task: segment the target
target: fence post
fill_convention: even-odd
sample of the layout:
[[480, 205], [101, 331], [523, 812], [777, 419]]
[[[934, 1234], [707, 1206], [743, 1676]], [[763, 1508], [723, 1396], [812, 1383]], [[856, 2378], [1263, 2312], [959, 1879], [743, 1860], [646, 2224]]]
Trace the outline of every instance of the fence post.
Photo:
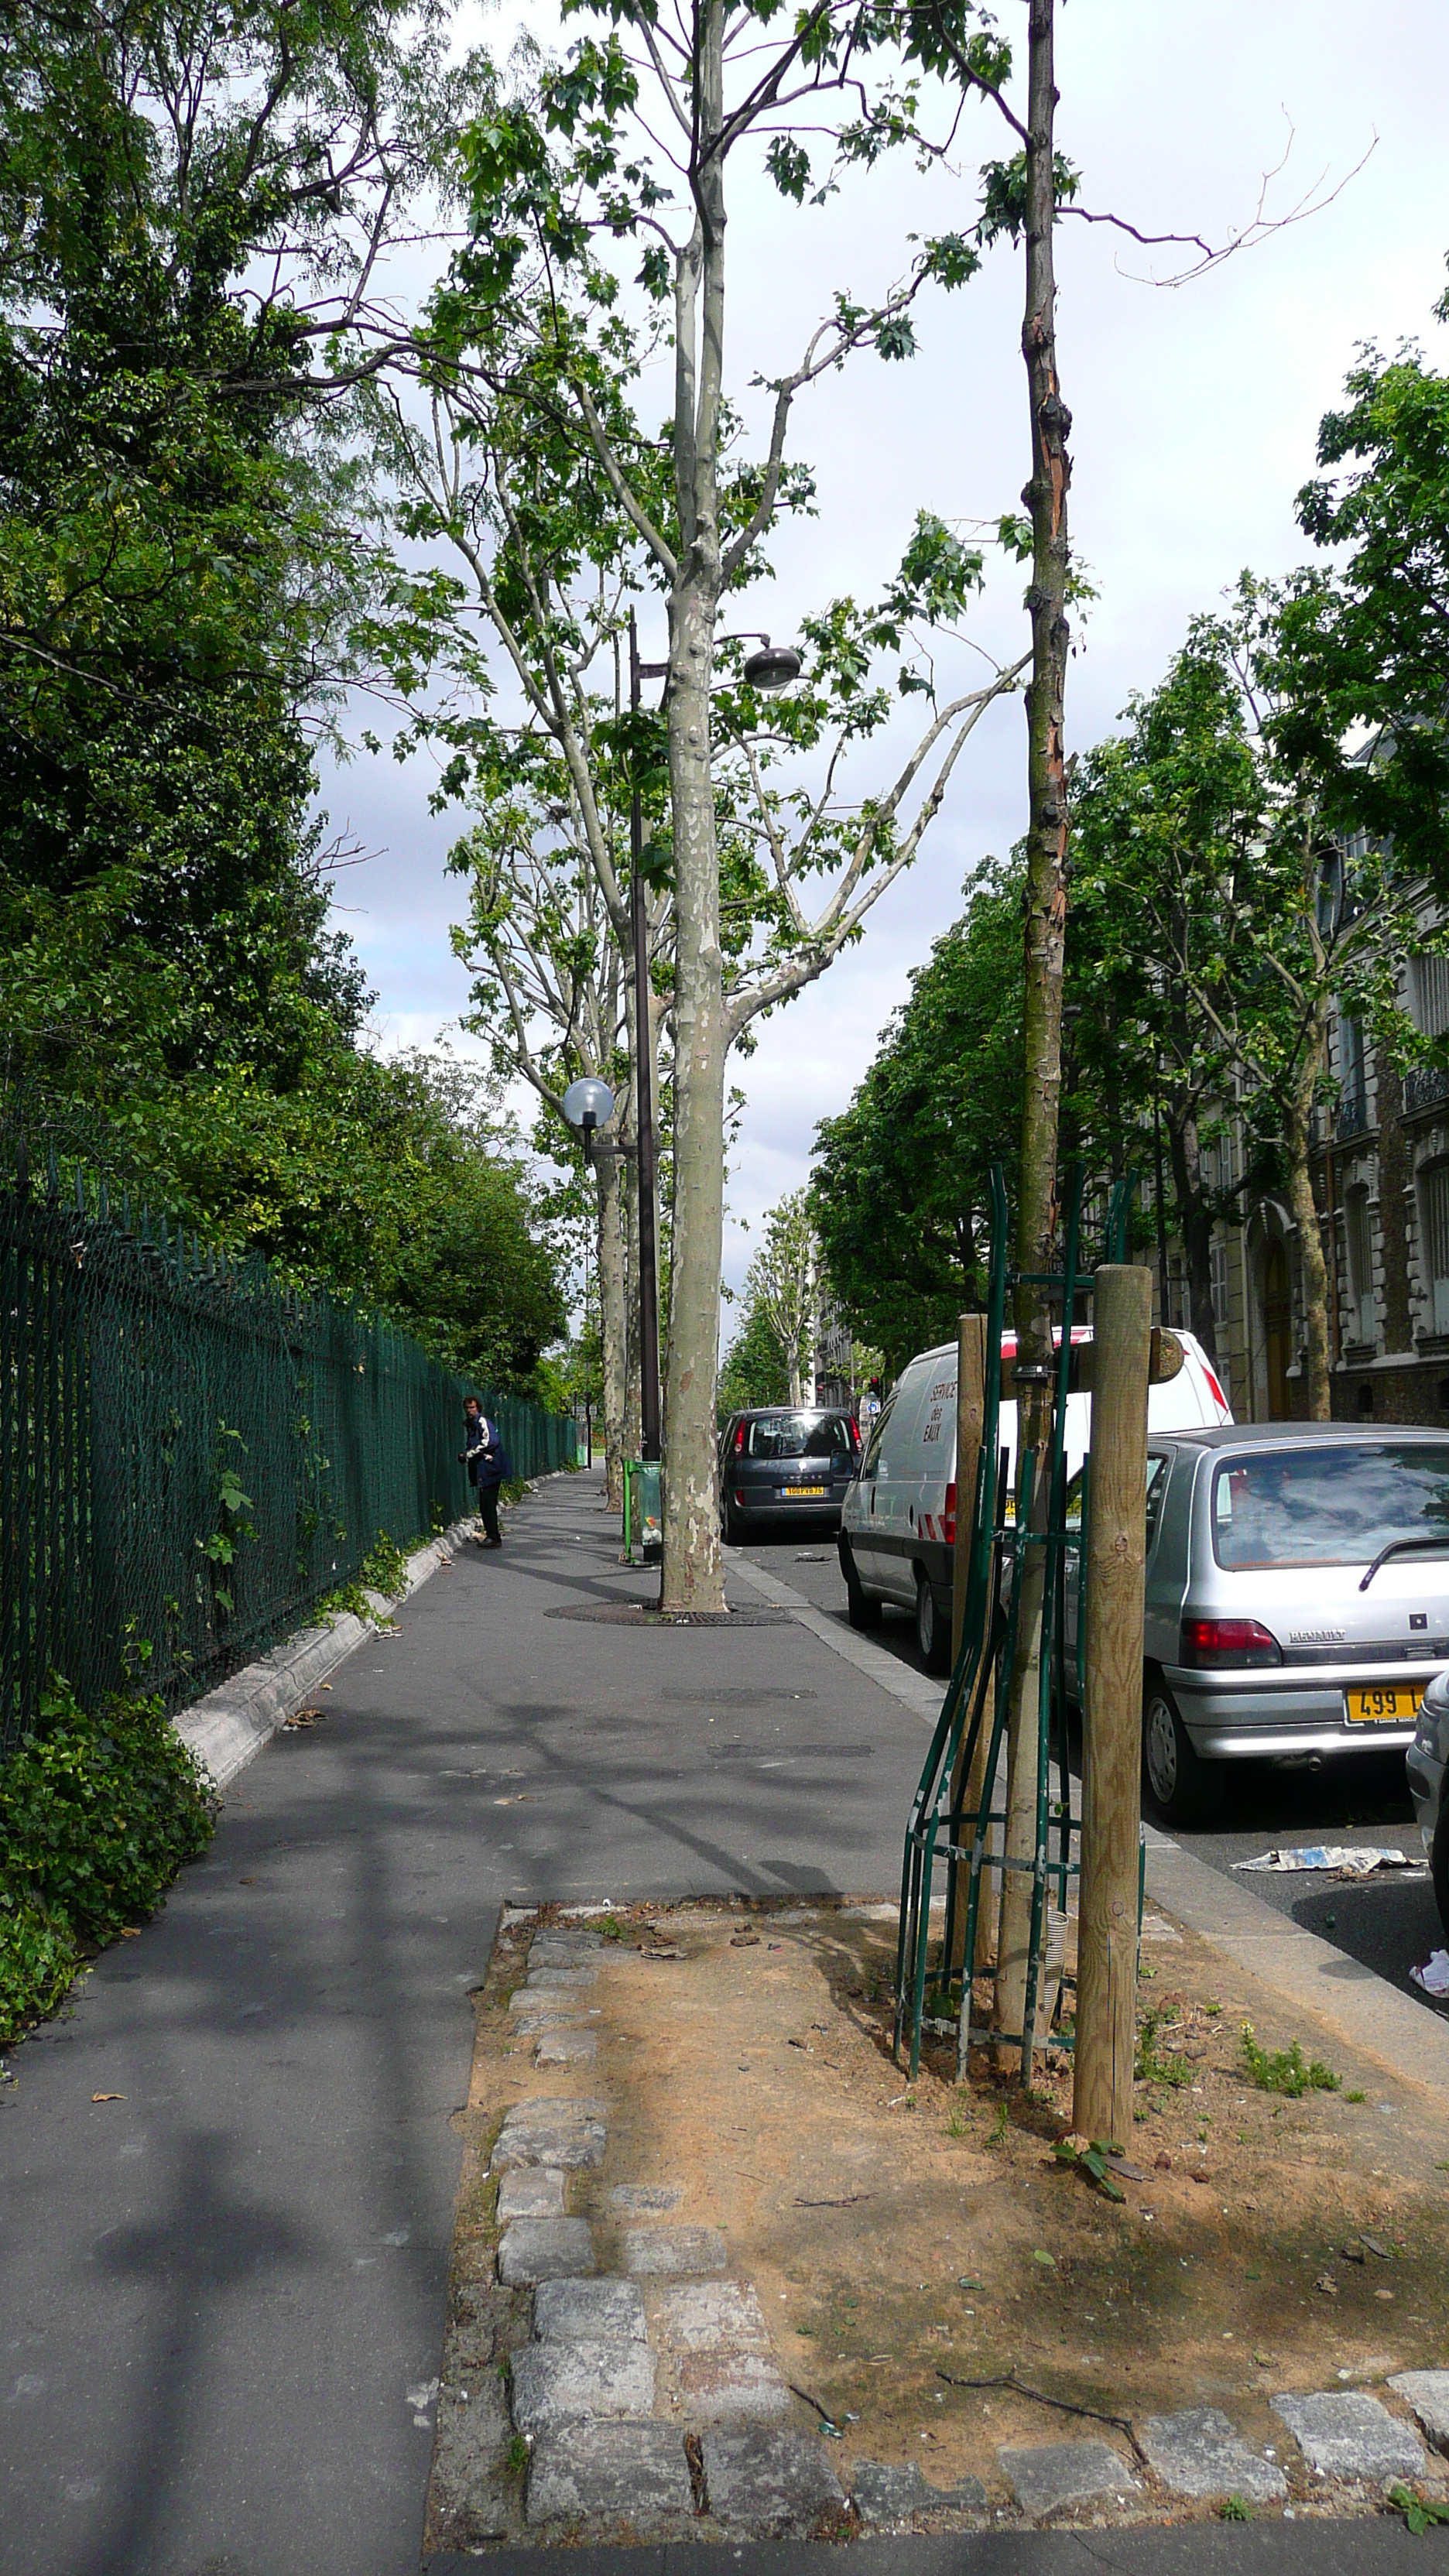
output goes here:
[[[972, 1548], [975, 1490], [985, 1421], [986, 1317], [978, 1312], [959, 1316], [955, 1470], [956, 1508], [953, 1562], [952, 1667], [960, 1655]], [[988, 1682], [976, 1758], [964, 1787], [964, 1805], [968, 1810], [979, 1804], [991, 1728], [994, 1684]], [[950, 1974], [960, 1973], [964, 1962], [967, 1908], [965, 1899], [967, 1871], [960, 1863], [951, 1864], [957, 1885], [952, 1909], [953, 1955], [947, 1967]], [[983, 1966], [990, 1949], [990, 1908], [983, 1902], [978, 1913], [975, 1969]], [[952, 1778], [952, 1813], [962, 1801], [965, 1732]]]
[[1147, 1408], [1151, 1339], [1152, 1273], [1141, 1266], [1103, 1266], [1096, 1271], [1093, 1316], [1089, 1505], [1085, 1572], [1085, 1649], [1080, 1900], [1073, 2126], [1078, 2135], [1125, 2144], [1131, 2134], [1138, 1930]]

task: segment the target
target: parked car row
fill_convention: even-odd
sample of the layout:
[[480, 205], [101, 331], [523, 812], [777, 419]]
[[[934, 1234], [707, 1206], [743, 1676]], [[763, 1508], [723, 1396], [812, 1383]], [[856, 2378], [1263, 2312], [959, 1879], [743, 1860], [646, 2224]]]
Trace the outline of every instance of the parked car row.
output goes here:
[[[949, 1658], [956, 1501], [956, 1345], [946, 1344], [917, 1357], [902, 1373], [883, 1405], [841, 1513], [839, 1548], [852, 1624], [861, 1629], [878, 1623], [883, 1605], [890, 1602], [913, 1612], [920, 1655], [928, 1670], [944, 1671]], [[1183, 1333], [1184, 1366], [1176, 1378], [1150, 1390], [1149, 1419], [1154, 1430], [1232, 1422], [1226, 1398], [1197, 1340]], [[1089, 1439], [1090, 1397], [1074, 1393], [1067, 1398], [1066, 1439], [1068, 1473], [1078, 1472]], [[1007, 1456], [1008, 1486], [1015, 1471], [1016, 1403], [1002, 1402], [999, 1437]], [[1015, 1357], [1015, 1336], [1003, 1339], [1003, 1358]], [[1072, 1341], [1091, 1342], [1090, 1329], [1077, 1329]]]
[[[1206, 1820], [1245, 1763], [1320, 1766], [1402, 1749], [1443, 1921], [1449, 1919], [1449, 1437], [1432, 1429], [1277, 1423], [1237, 1426], [1205, 1353], [1185, 1334], [1186, 1366], [1149, 1396], [1143, 1743], [1144, 1782], [1158, 1815], [1175, 1826]], [[888, 1603], [912, 1611], [921, 1661], [940, 1672], [948, 1662], [955, 1511], [955, 1347], [947, 1344], [912, 1361], [889, 1394], [864, 1446], [849, 1415], [827, 1408], [768, 1408], [734, 1416], [720, 1439], [721, 1494], [727, 1538], [809, 1517], [835, 1522], [851, 1625], [872, 1628]], [[1069, 1515], [1079, 1506], [1090, 1415], [1087, 1396], [1068, 1398]], [[1015, 1406], [1002, 1405], [1001, 1444], [1015, 1457]], [[1068, 1582], [1068, 1645], [1074, 1643], [1078, 1582]]]

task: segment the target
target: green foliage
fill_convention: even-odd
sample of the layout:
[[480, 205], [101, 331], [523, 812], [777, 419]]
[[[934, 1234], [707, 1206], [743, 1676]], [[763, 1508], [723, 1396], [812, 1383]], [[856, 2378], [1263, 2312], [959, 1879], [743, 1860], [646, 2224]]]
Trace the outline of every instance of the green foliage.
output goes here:
[[[329, 856], [313, 820], [311, 745], [354, 666], [349, 636], [374, 585], [357, 472], [311, 397], [309, 347], [343, 313], [350, 280], [425, 178], [473, 72], [445, 68], [440, 14], [376, 0], [181, 10], [178, 0], [101, 0], [82, 16], [55, 0], [14, 17], [0, 70], [0, 894], [0, 1031], [11, 1103], [23, 1125], [230, 1250], [264, 1252], [288, 1281], [380, 1306], [449, 1364], [521, 1391], [564, 1318], [555, 1263], [540, 1242], [517, 1160], [470, 1076], [443, 1058], [381, 1063], [358, 1043], [369, 993], [348, 943], [327, 929]], [[238, 1527], [224, 1512], [208, 1551], [219, 1569], [233, 1561]]]
[[1397, 2481], [1386, 2489], [1386, 2500], [1390, 2506], [1403, 2514], [1406, 2526], [1413, 2535], [1421, 2536], [1430, 2526], [1449, 2523], [1449, 2505], [1423, 2496], [1421, 2492]]
[[383, 1595], [387, 1602], [401, 1595], [407, 1574], [408, 1550], [394, 1542], [386, 1531], [379, 1531], [353, 1580], [333, 1590], [317, 1606], [316, 1617], [329, 1621], [346, 1613], [384, 1629], [392, 1623], [389, 1609], [378, 1610], [367, 1597], [368, 1591]]
[[379, 1531], [372, 1547], [364, 1558], [359, 1571], [359, 1578], [362, 1584], [389, 1597], [396, 1597], [402, 1592], [407, 1576], [408, 1554], [391, 1539], [386, 1531]]
[[785, 1350], [777, 1330], [762, 1307], [752, 1302], [746, 1308], [743, 1319], [722, 1359], [717, 1388], [717, 1408], [720, 1425], [734, 1412], [764, 1405], [784, 1403], [789, 1400], [789, 1375]]
[[[1393, 838], [1442, 890], [1449, 881], [1449, 725], [1444, 696], [1444, 627], [1449, 614], [1449, 377], [1431, 368], [1418, 348], [1405, 344], [1390, 358], [1370, 346], [1347, 379], [1345, 404], [1325, 415], [1319, 429], [1318, 464], [1331, 470], [1298, 495], [1299, 524], [1318, 546], [1335, 551], [1336, 570], [1302, 576], [1285, 603], [1286, 642], [1296, 665], [1296, 686], [1276, 728], [1282, 757], [1312, 772], [1339, 818], [1379, 839]], [[1373, 758], [1362, 757], [1363, 728], [1377, 740]], [[1449, 319], [1449, 297], [1438, 314]]]
[[1296, 2099], [1313, 2090], [1336, 2091], [1341, 2088], [1341, 2078], [1319, 2060], [1305, 2061], [1300, 2041], [1294, 2040], [1286, 2050], [1267, 2052], [1257, 2043], [1252, 2025], [1245, 2021], [1241, 2027], [1241, 2044], [1246, 2071], [1251, 2081], [1260, 2089]]
[[1093, 2140], [1081, 2146], [1065, 2139], [1057, 2142], [1053, 2152], [1057, 2161], [1084, 2175], [1110, 2200], [1123, 2203], [1126, 2196], [1110, 2169], [1107, 2158], [1120, 2150], [1109, 2142]]
[[1184, 2056], [1177, 2051], [1158, 2045], [1158, 2033], [1171, 2016], [1150, 2011], [1143, 2015], [1139, 2026], [1134, 2074], [1137, 2081], [1180, 2089], [1192, 2084], [1192, 2070]]
[[0, 2046], [15, 2039], [29, 2026], [58, 2008], [85, 1960], [65, 1919], [51, 1915], [40, 1902], [0, 1880]]
[[168, 1724], [160, 1698], [131, 1692], [113, 1696], [98, 1717], [84, 1711], [59, 1676], [41, 1703], [40, 1715], [0, 1768], [0, 2038], [6, 2040], [59, 2001], [82, 1963], [82, 1955], [154, 1911], [181, 1865], [206, 1847], [214, 1827], [217, 1802], [197, 1761]]
[[1253, 2519], [1252, 2509], [1249, 2503], [1239, 2495], [1232, 2494], [1225, 2499], [1219, 2509], [1219, 2518], [1226, 2522], [1246, 2522]]

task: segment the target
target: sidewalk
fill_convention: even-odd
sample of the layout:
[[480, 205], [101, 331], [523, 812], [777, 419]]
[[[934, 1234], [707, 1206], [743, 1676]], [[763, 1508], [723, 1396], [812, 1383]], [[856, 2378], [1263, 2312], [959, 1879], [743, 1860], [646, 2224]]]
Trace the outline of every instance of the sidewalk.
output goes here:
[[742, 1583], [738, 1629], [643, 1632], [591, 1614], [650, 1593], [652, 1578], [617, 1566], [617, 1525], [602, 1513], [598, 1478], [556, 1479], [516, 1513], [501, 1557], [468, 1550], [399, 1613], [399, 1636], [367, 1640], [324, 1691], [325, 1724], [273, 1740], [230, 1787], [216, 1840], [141, 1938], [108, 1951], [66, 2015], [13, 2053], [17, 2084], [0, 2094], [0, 2219], [5, 2367], [0, 2382], [0, 2565], [8, 2576], [413, 2576], [418, 2564], [461, 2142], [450, 2117], [465, 2100], [474, 2029], [468, 1991], [481, 1980], [504, 1899], [889, 1890], [925, 1742], [922, 1716]]

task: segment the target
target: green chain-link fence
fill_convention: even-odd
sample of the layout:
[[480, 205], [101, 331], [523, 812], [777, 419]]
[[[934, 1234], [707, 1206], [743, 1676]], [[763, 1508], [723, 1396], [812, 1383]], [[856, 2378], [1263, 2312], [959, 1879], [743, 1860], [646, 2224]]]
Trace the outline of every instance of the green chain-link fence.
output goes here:
[[282, 1289], [261, 1260], [234, 1262], [143, 1223], [138, 1234], [80, 1189], [68, 1201], [53, 1185], [47, 1196], [20, 1188], [0, 1195], [0, 1750], [9, 1749], [55, 1670], [92, 1707], [130, 1673], [177, 1708], [295, 1629], [322, 1598], [353, 1579], [381, 1532], [404, 1545], [472, 1507], [461, 1451], [463, 1396], [474, 1391], [500, 1426], [515, 1474], [527, 1477], [575, 1462], [573, 1419], [463, 1382], [405, 1336], [350, 1309]]

